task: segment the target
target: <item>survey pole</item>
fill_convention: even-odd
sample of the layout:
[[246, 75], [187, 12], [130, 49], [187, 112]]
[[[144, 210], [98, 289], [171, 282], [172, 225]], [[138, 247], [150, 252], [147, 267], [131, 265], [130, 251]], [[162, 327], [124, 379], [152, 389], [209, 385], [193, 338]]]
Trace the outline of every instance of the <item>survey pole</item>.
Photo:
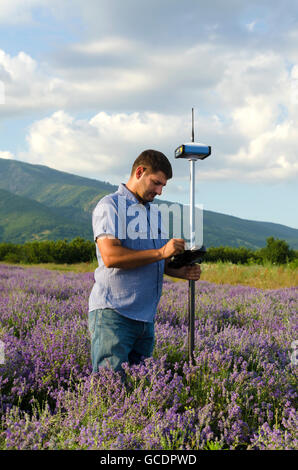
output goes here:
[[[188, 263], [183, 265], [191, 265], [192, 263], [201, 262], [197, 255], [198, 254], [206, 251], [205, 246], [198, 249], [195, 246], [196, 225], [195, 216], [195, 162], [198, 160], [203, 160], [211, 155], [211, 146], [201, 143], [194, 143], [194, 110], [192, 107], [192, 130], [191, 143], [181, 144], [175, 151], [175, 158], [181, 158], [189, 160], [190, 164], [190, 231], [189, 236], [190, 246], [190, 250], [186, 250], [182, 257], [186, 257], [189, 258], [189, 251], [195, 256], [191, 256], [192, 261], [186, 262]], [[189, 279], [189, 289], [188, 322], [188, 355], [189, 363], [194, 364], [194, 354], [195, 318], [195, 281]], [[173, 260], [173, 266], [177, 268], [180, 265], [178, 261]], [[179, 254], [177, 256], [173, 258], [179, 258]]]
[[[195, 280], [189, 280], [189, 290], [188, 323], [188, 360], [190, 364], [194, 364], [194, 342], [195, 320]], [[190, 249], [195, 248], [195, 229], [196, 231], [195, 222], [195, 166], [196, 158], [189, 158], [190, 166]], [[194, 111], [192, 107], [192, 142], [194, 142]]]

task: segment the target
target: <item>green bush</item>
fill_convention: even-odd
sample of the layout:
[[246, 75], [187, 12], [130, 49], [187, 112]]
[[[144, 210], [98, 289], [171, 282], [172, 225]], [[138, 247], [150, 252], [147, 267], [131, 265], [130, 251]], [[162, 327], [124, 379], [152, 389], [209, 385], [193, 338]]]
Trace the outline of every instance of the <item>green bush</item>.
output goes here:
[[263, 261], [268, 261], [273, 264], [285, 264], [292, 261], [297, 257], [295, 251], [290, 249], [288, 245], [284, 240], [274, 239], [274, 237], [270, 237], [266, 239], [267, 243], [267, 246], [259, 250], [259, 255]]
[[[27, 242], [22, 245], [10, 243], [0, 243], [0, 261], [5, 261], [15, 263], [23, 263], [32, 264], [45, 263], [70, 264], [82, 262], [92, 262], [96, 257], [95, 242], [78, 237], [72, 240], [40, 241]], [[236, 264], [262, 264], [266, 263], [281, 264], [289, 263], [294, 266], [298, 259], [298, 251], [291, 250], [284, 240], [275, 240], [272, 236], [267, 239], [267, 246], [261, 249], [254, 251], [244, 247], [237, 248], [220, 246], [220, 247], [209, 247], [204, 258], [204, 262], [230, 262]]]
[[221, 261], [222, 262], [231, 262], [235, 264], [247, 264], [253, 260], [255, 264], [256, 260], [254, 252], [244, 247], [237, 248], [220, 246], [221, 247], [212, 247], [208, 248], [204, 261], [215, 262]]
[[288, 263], [288, 267], [291, 269], [295, 270], [298, 269], [298, 255], [294, 260]]
[[0, 260], [9, 262], [29, 264], [48, 263], [53, 262], [59, 264], [71, 264], [81, 262], [88, 262], [93, 260], [96, 255], [95, 246], [93, 242], [78, 237], [69, 242], [68, 240], [46, 241], [37, 241], [24, 243], [23, 245], [19, 245], [10, 243], [0, 243]]

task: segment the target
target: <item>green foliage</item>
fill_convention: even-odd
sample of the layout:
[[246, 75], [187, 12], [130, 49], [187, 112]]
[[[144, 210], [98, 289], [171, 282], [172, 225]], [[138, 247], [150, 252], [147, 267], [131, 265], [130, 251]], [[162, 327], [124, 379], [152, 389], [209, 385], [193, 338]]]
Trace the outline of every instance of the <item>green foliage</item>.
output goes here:
[[[21, 245], [12, 243], [0, 243], [0, 261], [15, 263], [35, 264], [42, 263], [72, 264], [83, 262], [92, 262], [96, 257], [95, 242], [78, 237], [69, 241], [67, 239], [53, 240], [48, 240], [28, 242]], [[298, 266], [298, 251], [290, 250], [287, 244], [284, 240], [276, 240], [272, 237], [267, 239], [267, 247], [254, 251], [244, 247], [236, 248], [220, 246], [208, 248], [207, 252], [204, 258], [204, 262], [229, 262], [235, 264], [262, 264], [266, 263], [279, 264], [283, 264], [288, 263], [291, 268], [296, 269]]]
[[258, 250], [254, 251], [244, 247], [235, 248], [222, 246], [218, 247], [212, 247], [208, 249], [204, 260], [211, 262], [230, 262], [236, 264], [263, 264], [267, 262], [274, 264], [283, 264], [290, 263], [293, 268], [297, 267], [298, 251], [296, 250], [291, 250], [285, 240], [274, 239], [274, 237], [267, 237], [267, 246]]
[[294, 270], [298, 269], [298, 252], [296, 249], [295, 254], [295, 259], [289, 263], [288, 264], [289, 268]]
[[204, 448], [206, 450], [221, 450], [223, 448], [223, 444], [218, 441], [207, 441], [207, 442]]
[[96, 255], [94, 242], [77, 237], [71, 241], [63, 240], [52, 241], [54, 240], [42, 241], [38, 241], [30, 242], [20, 245], [9, 243], [0, 243], [0, 260], [8, 262], [17, 263], [33, 264], [54, 262], [60, 264], [70, 264], [82, 262], [89, 262], [93, 260]]
[[289, 248], [288, 244], [284, 240], [274, 239], [274, 237], [267, 237], [267, 246], [259, 250], [259, 254], [264, 261], [268, 261], [274, 264], [284, 264], [295, 259], [296, 255], [294, 251]]
[[205, 261], [214, 262], [220, 261], [225, 262], [231, 262], [237, 264], [247, 264], [250, 259], [256, 260], [255, 252], [247, 248], [243, 247], [238, 248], [219, 246], [221, 247], [210, 247], [207, 251], [207, 253], [204, 259]]

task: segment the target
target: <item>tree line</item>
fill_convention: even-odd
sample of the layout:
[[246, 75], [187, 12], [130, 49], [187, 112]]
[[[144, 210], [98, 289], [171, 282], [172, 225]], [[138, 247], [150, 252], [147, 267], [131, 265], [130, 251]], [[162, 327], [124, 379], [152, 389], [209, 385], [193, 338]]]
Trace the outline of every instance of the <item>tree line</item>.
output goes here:
[[[0, 261], [14, 263], [31, 264], [46, 263], [69, 264], [84, 262], [93, 262], [96, 258], [95, 242], [78, 237], [70, 241], [66, 240], [48, 241], [37, 241], [27, 242], [23, 244], [5, 243], [0, 243]], [[263, 264], [267, 262], [274, 264], [285, 264], [291, 262], [298, 265], [298, 250], [290, 249], [289, 245], [285, 241], [269, 237], [266, 241], [266, 246], [258, 250], [254, 250], [244, 247], [237, 248], [224, 246], [208, 248], [204, 260], [206, 262], [229, 262], [237, 264]]]

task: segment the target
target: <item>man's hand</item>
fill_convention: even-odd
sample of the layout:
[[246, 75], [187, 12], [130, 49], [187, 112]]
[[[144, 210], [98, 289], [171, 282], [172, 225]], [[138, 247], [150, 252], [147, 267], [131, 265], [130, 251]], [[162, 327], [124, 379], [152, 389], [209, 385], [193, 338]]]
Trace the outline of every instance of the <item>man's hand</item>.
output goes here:
[[162, 258], [163, 259], [171, 258], [172, 256], [180, 254], [184, 252], [185, 248], [185, 241], [182, 239], [171, 239], [170, 241], [163, 246], [160, 250]]
[[166, 260], [173, 256], [184, 252], [185, 243], [183, 239], [172, 239], [160, 249], [138, 250], [129, 249], [122, 246], [121, 241], [115, 237], [112, 239], [106, 237], [104, 238], [98, 238], [97, 243], [103, 262], [107, 268], [113, 268], [132, 269], [165, 259]]
[[171, 240], [163, 247], [159, 249], [138, 250], [130, 249], [123, 247], [120, 240], [114, 237], [113, 239], [106, 237], [97, 239], [97, 245], [101, 255], [103, 262], [107, 268], [134, 269], [151, 263], [160, 261], [167, 258], [184, 251], [184, 241], [176, 239]]
[[197, 264], [189, 266], [184, 266], [180, 268], [176, 269], [174, 268], [170, 268], [167, 266], [168, 262], [166, 259], [165, 266], [165, 274], [170, 276], [173, 277], [188, 280], [192, 280], [196, 281], [200, 279], [201, 272], [201, 268], [199, 264]]
[[200, 265], [196, 264], [195, 265], [189, 266], [184, 266], [178, 269], [180, 276], [179, 277], [183, 279], [192, 280], [196, 281], [200, 279], [201, 272], [201, 268]]

